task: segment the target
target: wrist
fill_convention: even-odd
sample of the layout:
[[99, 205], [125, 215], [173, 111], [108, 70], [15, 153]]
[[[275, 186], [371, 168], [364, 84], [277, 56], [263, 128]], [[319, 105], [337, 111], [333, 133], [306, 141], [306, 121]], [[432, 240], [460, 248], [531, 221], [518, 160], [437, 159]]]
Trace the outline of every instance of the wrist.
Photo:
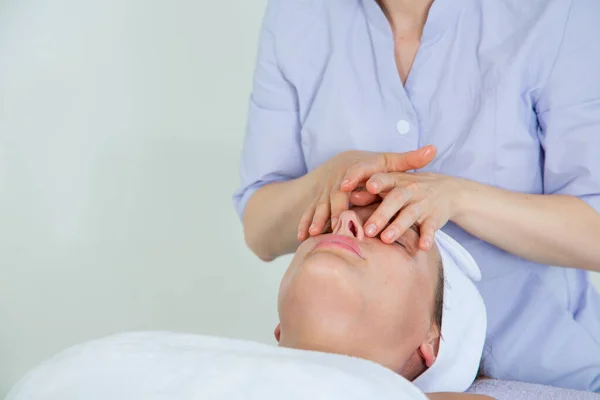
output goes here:
[[471, 209], [471, 205], [474, 195], [477, 191], [476, 183], [475, 182], [460, 178], [455, 178], [455, 183], [453, 205], [453, 211], [450, 220], [455, 223], [457, 219], [461, 219]]
[[304, 200], [307, 206], [317, 196], [319, 188], [319, 183], [322, 181], [321, 176], [320, 167], [318, 167], [308, 172], [299, 178], [298, 179], [300, 185], [301, 195]]

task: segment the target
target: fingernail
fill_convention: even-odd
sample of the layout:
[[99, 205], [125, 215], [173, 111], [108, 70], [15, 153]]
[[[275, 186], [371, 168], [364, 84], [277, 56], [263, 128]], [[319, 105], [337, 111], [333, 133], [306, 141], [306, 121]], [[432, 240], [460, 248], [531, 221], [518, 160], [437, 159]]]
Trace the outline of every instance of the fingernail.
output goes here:
[[372, 183], [371, 181], [371, 185], [374, 190], [379, 190], [379, 183], [377, 181], [373, 181]]
[[350, 181], [349, 179], [345, 179], [343, 180], [341, 185], [344, 186], [348, 185], [349, 183], [350, 185]]
[[425, 239], [424, 242], [424, 244], [427, 250], [429, 250], [431, 248], [432, 244], [431, 240], [429, 239]]
[[390, 240], [394, 240], [396, 235], [397, 234], [393, 231], [389, 231], [387, 232], [386, 232], [384, 236], [388, 239]]
[[334, 218], [331, 219], [331, 224], [332, 230], [336, 230], [335, 229], [337, 225], [338, 219], [334, 217]]
[[309, 229], [310, 231], [314, 231], [316, 229], [316, 225], [314, 223], [312, 224], [311, 225]]
[[298, 230], [297, 237], [298, 240], [301, 240], [302, 236], [302, 231], [300, 230]]
[[369, 224], [366, 229], [367, 236], [368, 235], [374, 235], [376, 230], [376, 226], [373, 224]]

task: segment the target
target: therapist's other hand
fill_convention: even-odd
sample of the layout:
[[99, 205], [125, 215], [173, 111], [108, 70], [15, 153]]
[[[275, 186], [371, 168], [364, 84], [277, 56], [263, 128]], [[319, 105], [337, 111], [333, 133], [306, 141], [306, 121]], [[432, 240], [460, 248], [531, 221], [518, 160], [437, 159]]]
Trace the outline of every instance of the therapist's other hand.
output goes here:
[[[405, 231], [415, 224], [419, 227], [420, 235], [419, 247], [423, 250], [430, 250], [433, 244], [435, 232], [443, 227], [447, 222], [455, 217], [457, 208], [457, 198], [461, 192], [463, 180], [448, 176], [430, 173], [379, 173], [371, 176], [366, 183], [366, 190], [372, 195], [377, 195], [383, 198], [382, 202], [366, 221], [364, 225], [365, 234], [370, 237], [374, 237], [381, 233], [381, 241], [390, 244], [403, 235]], [[361, 203], [360, 199], [355, 199], [353, 192], [351, 199], [352, 204]]]
[[[343, 152], [333, 157], [310, 173], [313, 177], [315, 184], [312, 195], [314, 199], [301, 218], [298, 229], [298, 240], [305, 240], [311, 235], [319, 235], [324, 231], [329, 221], [333, 227], [341, 213], [349, 208], [351, 191], [345, 191], [341, 190], [343, 178], [358, 165], [369, 165], [373, 173], [382, 172], [400, 172], [422, 168], [429, 164], [435, 156], [436, 150], [434, 146], [427, 146], [414, 151], [403, 153], [386, 153], [359, 151], [349, 151]], [[364, 192], [362, 205], [369, 205], [380, 198]], [[371, 201], [366, 201], [365, 195], [369, 197]]]

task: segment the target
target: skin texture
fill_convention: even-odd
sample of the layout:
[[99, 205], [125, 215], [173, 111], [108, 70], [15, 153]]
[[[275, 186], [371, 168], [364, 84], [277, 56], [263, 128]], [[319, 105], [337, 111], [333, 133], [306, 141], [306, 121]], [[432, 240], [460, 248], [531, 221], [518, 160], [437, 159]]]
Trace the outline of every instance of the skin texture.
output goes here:
[[413, 64], [420, 46], [422, 34], [429, 10], [433, 0], [406, 0], [402, 1], [392, 0], [379, 0], [378, 2], [390, 24], [392, 30], [394, 41], [394, 54], [399, 76], [403, 84], [406, 84]]
[[[424, 252], [418, 248], [418, 233], [411, 228], [393, 245], [384, 244], [380, 239], [366, 237], [362, 228], [363, 219], [373, 210], [368, 209], [364, 212], [346, 211], [342, 213], [332, 233], [308, 239], [298, 249], [281, 283], [278, 305], [280, 324], [275, 333], [281, 346], [350, 355], [379, 363], [412, 380], [433, 364], [439, 343], [439, 328], [434, 322], [434, 299], [439, 273], [439, 255], [438, 251]], [[360, 248], [361, 257], [345, 246], [332, 245], [328, 242], [341, 236]]]

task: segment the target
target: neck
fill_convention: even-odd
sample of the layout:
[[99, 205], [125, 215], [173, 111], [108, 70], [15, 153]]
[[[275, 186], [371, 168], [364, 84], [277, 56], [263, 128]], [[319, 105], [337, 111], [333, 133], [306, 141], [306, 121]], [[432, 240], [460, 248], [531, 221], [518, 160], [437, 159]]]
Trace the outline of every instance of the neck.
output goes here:
[[429, 10], [434, 0], [376, 0], [379, 4], [390, 24], [394, 32], [398, 33], [417, 30], [422, 31], [426, 21]]

